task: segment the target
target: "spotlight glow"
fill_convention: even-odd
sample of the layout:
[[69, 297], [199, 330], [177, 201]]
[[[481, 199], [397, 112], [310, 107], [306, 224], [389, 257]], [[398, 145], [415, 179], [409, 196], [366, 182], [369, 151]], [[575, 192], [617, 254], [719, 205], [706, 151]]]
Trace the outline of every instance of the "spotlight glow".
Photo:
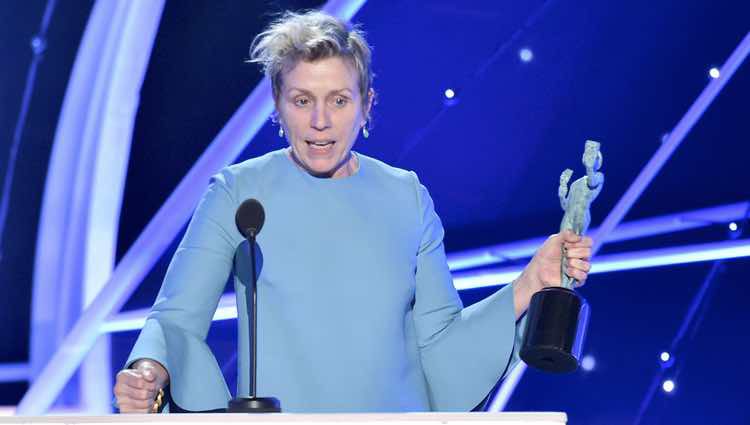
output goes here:
[[447, 99], [453, 99], [455, 95], [455, 91], [449, 88], [445, 90], [444, 94]]
[[593, 370], [594, 369], [596, 365], [596, 361], [594, 357], [590, 355], [586, 355], [582, 358], [581, 363], [581, 367], [583, 370], [588, 372]]
[[675, 387], [675, 383], [672, 379], [667, 379], [662, 383], [662, 387], [663, 391], [667, 393], [671, 393], [674, 391]]
[[720, 72], [718, 68], [714, 67], [709, 70], [709, 74], [711, 78], [716, 79], [720, 77]]
[[671, 357], [670, 353], [669, 353], [665, 351], [660, 354], [660, 360], [663, 362], [667, 362], [669, 361]]
[[533, 52], [528, 48], [522, 48], [519, 52], [519, 58], [520, 58], [522, 62], [526, 62], [526, 63], [530, 62], [533, 58]]
[[729, 225], [729, 228], [731, 232], [737, 231], [738, 227], [737, 223], [733, 222], [732, 221]]

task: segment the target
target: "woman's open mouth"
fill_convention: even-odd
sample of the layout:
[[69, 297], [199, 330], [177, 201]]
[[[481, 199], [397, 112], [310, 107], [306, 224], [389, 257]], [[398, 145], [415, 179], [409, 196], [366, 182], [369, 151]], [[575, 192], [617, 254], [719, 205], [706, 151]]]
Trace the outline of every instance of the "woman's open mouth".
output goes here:
[[335, 140], [324, 140], [318, 141], [304, 140], [312, 150], [317, 151], [323, 153], [330, 151], [335, 143]]

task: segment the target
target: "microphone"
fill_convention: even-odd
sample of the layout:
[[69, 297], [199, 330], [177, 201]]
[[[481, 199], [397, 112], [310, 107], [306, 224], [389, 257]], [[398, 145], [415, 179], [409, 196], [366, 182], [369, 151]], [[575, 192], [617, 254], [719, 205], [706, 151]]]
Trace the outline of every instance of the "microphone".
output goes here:
[[248, 239], [254, 239], [260, 232], [263, 226], [265, 219], [265, 212], [260, 202], [255, 199], [251, 198], [244, 201], [237, 210], [235, 217], [235, 223], [240, 233]]
[[229, 401], [226, 411], [232, 413], [280, 413], [281, 409], [279, 400], [273, 397], [256, 397], [257, 357], [257, 284], [255, 250], [255, 239], [262, 229], [265, 219], [265, 213], [261, 204], [258, 200], [251, 198], [242, 202], [235, 213], [235, 223], [240, 233], [248, 240], [250, 248], [250, 261], [251, 265], [253, 326], [249, 328], [252, 353], [252, 364], [250, 370], [250, 392], [249, 397], [238, 397]]

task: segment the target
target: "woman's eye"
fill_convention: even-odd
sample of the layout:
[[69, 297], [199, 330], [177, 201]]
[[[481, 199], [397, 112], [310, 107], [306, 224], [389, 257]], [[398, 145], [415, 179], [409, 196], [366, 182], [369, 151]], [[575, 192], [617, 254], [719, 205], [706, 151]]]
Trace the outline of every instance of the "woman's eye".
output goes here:
[[305, 98], [297, 98], [294, 103], [296, 103], [294, 104], [301, 107], [309, 104], [309, 99]]
[[348, 99], [347, 99], [343, 97], [335, 97], [334, 100], [335, 105], [341, 107], [345, 106], [348, 102]]

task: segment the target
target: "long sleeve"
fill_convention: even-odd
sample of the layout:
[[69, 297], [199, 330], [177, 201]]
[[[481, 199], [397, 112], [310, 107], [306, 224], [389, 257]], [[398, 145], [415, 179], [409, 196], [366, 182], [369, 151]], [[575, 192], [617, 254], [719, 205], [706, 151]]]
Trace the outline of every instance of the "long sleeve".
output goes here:
[[171, 397], [181, 408], [196, 411], [225, 407], [230, 395], [220, 369], [205, 340], [215, 311], [232, 267], [233, 254], [241, 239], [234, 226], [233, 214], [237, 204], [231, 188], [233, 175], [226, 171], [214, 177], [198, 206], [184, 236], [171, 261], [158, 296], [127, 362], [127, 366], [139, 358], [150, 358], [161, 362], [169, 372]]
[[433, 410], [446, 411], [468, 411], [481, 402], [493, 387], [518, 361], [522, 323], [516, 325], [512, 286], [508, 285], [481, 301], [464, 309], [453, 283], [447, 264], [443, 243], [444, 230], [427, 191], [417, 180], [418, 198], [421, 212], [422, 238], [417, 256], [416, 285], [414, 312], [417, 339], [423, 369], [428, 385], [431, 406]]

